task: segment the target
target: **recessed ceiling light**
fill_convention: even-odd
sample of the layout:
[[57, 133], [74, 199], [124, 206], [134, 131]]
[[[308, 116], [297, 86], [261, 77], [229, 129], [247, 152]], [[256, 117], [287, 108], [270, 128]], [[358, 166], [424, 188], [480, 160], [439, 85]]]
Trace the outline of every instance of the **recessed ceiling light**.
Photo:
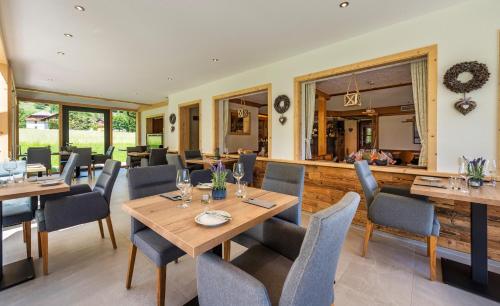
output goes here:
[[221, 60], [217, 58], [212, 58], [211, 61], [214, 62], [218, 62]]
[[167, 77], [168, 82], [169, 81], [173, 81], [175, 79], [172, 77]]
[[79, 11], [83, 11], [81, 12], [85, 11], [85, 8], [83, 6], [79, 5], [75, 5], [74, 8]]
[[61, 51], [60, 51], [59, 52], [58, 50], [57, 55], [62, 55], [60, 56], [65, 55], [65, 52]]
[[68, 33], [64, 33], [64, 36], [70, 38], [74, 37], [73, 36], [72, 34]]
[[349, 2], [348, 1], [344, 1], [339, 4], [339, 5], [341, 8], [345, 8], [349, 6]]

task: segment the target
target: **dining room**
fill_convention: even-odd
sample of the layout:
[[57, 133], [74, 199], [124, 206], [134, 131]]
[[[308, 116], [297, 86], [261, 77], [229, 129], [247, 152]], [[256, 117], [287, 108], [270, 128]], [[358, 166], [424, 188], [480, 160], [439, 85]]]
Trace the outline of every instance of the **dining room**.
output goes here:
[[500, 193], [498, 165], [500, 158], [500, 23], [496, 15], [500, 5], [496, 0], [351, 1], [216, 1], [212, 3], [98, 0], [38, 2], [26, 0], [4, 0], [0, 6], [0, 305], [189, 305], [500, 305]]

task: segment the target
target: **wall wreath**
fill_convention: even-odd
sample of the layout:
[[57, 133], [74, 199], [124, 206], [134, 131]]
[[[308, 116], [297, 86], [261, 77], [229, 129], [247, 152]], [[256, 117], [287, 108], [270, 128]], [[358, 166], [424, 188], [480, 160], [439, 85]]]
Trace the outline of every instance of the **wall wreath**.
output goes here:
[[283, 125], [286, 123], [287, 119], [283, 114], [289, 109], [290, 105], [290, 100], [288, 96], [284, 95], [280, 95], [275, 99], [274, 104], [274, 108], [280, 115], [279, 122]]
[[169, 120], [169, 121], [172, 125], [175, 124], [176, 120], [176, 116], [173, 112], [171, 115], [170, 113]]
[[[456, 64], [449, 68], [445, 74], [443, 84], [450, 90], [456, 93], [468, 93], [474, 90], [480, 89], [489, 79], [490, 73], [487, 68], [486, 64], [480, 63], [476, 61], [469, 61]], [[464, 83], [458, 80], [458, 76], [463, 73], [470, 73], [473, 77], [468, 81]]]

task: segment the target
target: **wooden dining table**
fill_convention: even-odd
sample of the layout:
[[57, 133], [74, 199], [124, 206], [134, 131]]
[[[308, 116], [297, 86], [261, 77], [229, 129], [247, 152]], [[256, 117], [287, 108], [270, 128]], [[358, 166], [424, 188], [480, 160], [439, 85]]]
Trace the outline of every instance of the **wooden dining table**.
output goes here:
[[150, 154], [151, 153], [146, 151], [144, 152], [128, 152], [127, 155], [131, 157], [148, 158]]
[[25, 197], [31, 197], [64, 192], [69, 191], [69, 185], [62, 183], [51, 186], [43, 186], [35, 182], [28, 182], [15, 183], [10, 183], [0, 188], [0, 291], [11, 287], [32, 279], [35, 278], [35, 275], [32, 258], [28, 258], [5, 265], [3, 263], [3, 233], [2, 202], [8, 200]]
[[[249, 187], [247, 191], [247, 198], [256, 198], [277, 204], [269, 209], [245, 203], [235, 195], [237, 188], [236, 184], [227, 184], [227, 199], [219, 200], [213, 200], [207, 207], [201, 204], [201, 196], [210, 191], [193, 188], [192, 201], [188, 208], [179, 208], [180, 201], [173, 201], [158, 195], [128, 201], [123, 204], [123, 210], [181, 249], [192, 258], [215, 249], [215, 253], [221, 256], [223, 243], [229, 241], [234, 237], [297, 204], [299, 200], [298, 197]], [[207, 208], [211, 210], [222, 210], [228, 212], [232, 218], [229, 222], [217, 227], [208, 227], [200, 225], [195, 222], [195, 217]], [[197, 296], [192, 300], [185, 305], [197, 305]], [[170, 194], [178, 194], [178, 191], [174, 191]]]
[[493, 273], [488, 271], [488, 245], [487, 222], [487, 210], [488, 206], [500, 206], [500, 186], [495, 186], [485, 185], [477, 189], [469, 187], [467, 192], [460, 190], [448, 188], [448, 178], [441, 178], [434, 182], [430, 182], [424, 179], [420, 176], [416, 176], [410, 191], [413, 194], [452, 200], [470, 202], [470, 209], [471, 265], [462, 264], [452, 260], [444, 258], [441, 259], [443, 282], [450, 285], [493, 300], [500, 302], [500, 274]]
[[236, 163], [238, 160], [237, 158], [225, 157], [223, 157], [219, 159], [211, 158], [206, 158], [206, 157], [202, 159], [191, 159], [185, 160], [186, 164], [196, 164], [203, 165], [204, 169], [209, 169], [218, 162], [221, 162], [226, 168], [230, 168], [232, 164]]

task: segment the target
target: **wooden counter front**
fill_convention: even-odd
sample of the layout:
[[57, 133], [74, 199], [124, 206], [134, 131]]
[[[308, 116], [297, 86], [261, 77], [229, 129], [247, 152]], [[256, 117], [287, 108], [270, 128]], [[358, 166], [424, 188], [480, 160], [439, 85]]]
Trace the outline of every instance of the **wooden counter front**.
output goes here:
[[[353, 165], [320, 161], [294, 161], [276, 160], [265, 158], [258, 158], [255, 167], [255, 186], [260, 188], [267, 162], [282, 162], [305, 165], [306, 169], [303, 202], [303, 211], [313, 213], [335, 204], [347, 192], [352, 191], [357, 192], [361, 195], [362, 201], [355, 216], [353, 223], [364, 226], [366, 222], [366, 209], [363, 192], [355, 171]], [[438, 241], [439, 246], [463, 252], [470, 253], [470, 211], [469, 202], [432, 198], [430, 200], [435, 203], [436, 211], [441, 224], [441, 235]], [[447, 177], [451, 174], [445, 173], [433, 172], [420, 169], [406, 168], [401, 167], [373, 166], [372, 170], [375, 177], [380, 185], [387, 184], [406, 186], [410, 188], [416, 175], [426, 175]], [[500, 207], [488, 207], [488, 254], [491, 259], [500, 260]], [[386, 228], [377, 229], [404, 237], [423, 241], [423, 237], [417, 237], [398, 230]]]

